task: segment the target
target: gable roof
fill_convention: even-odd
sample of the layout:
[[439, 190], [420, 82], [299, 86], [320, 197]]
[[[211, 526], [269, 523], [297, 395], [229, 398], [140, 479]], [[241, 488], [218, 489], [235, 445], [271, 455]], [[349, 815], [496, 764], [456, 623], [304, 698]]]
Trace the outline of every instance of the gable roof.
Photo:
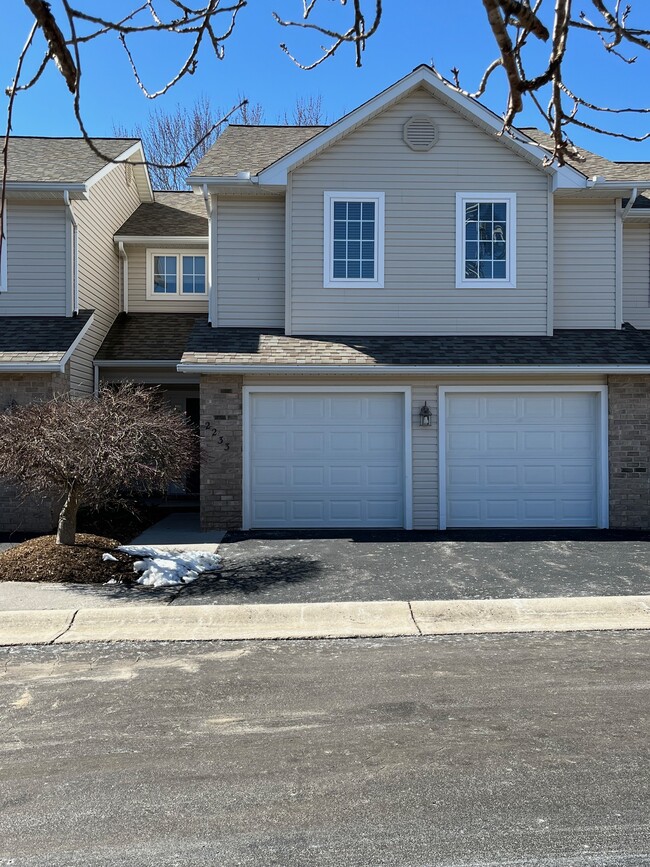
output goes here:
[[195, 168], [189, 178], [215, 176], [221, 177], [236, 176], [238, 171], [250, 171], [254, 176], [328, 127], [324, 126], [254, 126], [230, 125], [220, 137]]
[[[107, 163], [94, 153], [83, 138], [20, 137], [11, 135], [9, 144], [8, 163], [8, 181], [14, 183], [38, 183], [83, 184], [106, 167]], [[135, 138], [97, 138], [92, 140], [98, 148], [112, 160], [118, 158], [140, 141]]]
[[154, 202], [141, 204], [115, 234], [115, 238], [140, 236], [145, 237], [169, 236], [206, 238], [208, 234], [208, 223], [204, 199], [190, 191], [154, 191]]

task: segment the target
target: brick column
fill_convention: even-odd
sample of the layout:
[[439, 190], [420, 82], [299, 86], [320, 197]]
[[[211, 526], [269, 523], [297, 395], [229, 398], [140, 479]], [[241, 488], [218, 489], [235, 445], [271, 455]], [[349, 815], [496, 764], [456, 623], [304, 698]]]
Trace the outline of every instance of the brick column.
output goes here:
[[639, 529], [650, 529], [650, 376], [609, 376], [608, 380], [609, 396], [609, 455], [610, 477], [610, 524], [612, 528]]
[[201, 525], [203, 529], [239, 529], [242, 524], [242, 376], [202, 376], [200, 388], [201, 410]]

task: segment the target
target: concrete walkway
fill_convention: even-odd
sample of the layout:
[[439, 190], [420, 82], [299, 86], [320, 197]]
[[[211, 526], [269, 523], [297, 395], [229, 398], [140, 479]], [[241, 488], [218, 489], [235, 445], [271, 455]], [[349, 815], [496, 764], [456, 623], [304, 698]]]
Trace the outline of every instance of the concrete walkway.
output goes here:
[[146, 530], [129, 543], [133, 545], [150, 545], [165, 548], [184, 548], [212, 553], [216, 552], [226, 532], [221, 530], [203, 532], [200, 528], [200, 521], [198, 513], [187, 513], [172, 513]]
[[118, 610], [90, 608], [41, 611], [0, 611], [0, 645], [49, 644], [108, 641], [171, 641], [277, 639], [316, 639], [494, 633], [588, 631], [599, 630], [650, 630], [650, 596], [606, 596], [533, 599], [318, 603], [305, 604], [173, 607], [165, 606], [129, 607]]

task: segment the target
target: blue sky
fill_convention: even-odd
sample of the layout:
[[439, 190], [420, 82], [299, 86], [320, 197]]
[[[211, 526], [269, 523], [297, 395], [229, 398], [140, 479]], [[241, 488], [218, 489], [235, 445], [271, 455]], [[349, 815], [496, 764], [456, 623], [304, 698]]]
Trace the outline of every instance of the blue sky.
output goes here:
[[[453, 65], [460, 67], [463, 86], [473, 90], [485, 66], [497, 55], [481, 0], [467, 0], [465, 16], [459, 16], [456, 4], [432, 0], [387, 0], [379, 32], [368, 42], [362, 69], [356, 69], [351, 47], [311, 72], [298, 69], [278, 48], [283, 40], [305, 63], [314, 59], [322, 39], [315, 40], [303, 31], [286, 31], [272, 20], [273, 9], [284, 17], [300, 17], [302, 0], [252, 0], [239, 17], [236, 32], [226, 44], [225, 58], [218, 62], [207, 50], [202, 54], [198, 71], [152, 105], [139, 91], [119, 43], [112, 37], [89, 44], [83, 52], [82, 106], [87, 126], [93, 135], [112, 135], [115, 123], [128, 127], [144, 119], [154, 105], [165, 109], [203, 93], [210, 95], [214, 105], [227, 109], [237, 103], [239, 92], [264, 106], [266, 123], [276, 123], [286, 109], [289, 113], [298, 97], [320, 96], [329, 122], [357, 106], [420, 64], [433, 61], [445, 76]], [[650, 58], [641, 57], [633, 67], [606, 56], [595, 40], [574, 32], [569, 45], [571, 61], [564, 78], [573, 88], [592, 101], [612, 106], [649, 104], [647, 84], [650, 79]], [[78, 135], [71, 107], [71, 98], [56, 70], [50, 70], [32, 91], [17, 96], [13, 132], [18, 135]], [[161, 86], [190, 48], [175, 38], [147, 36], [132, 44], [149, 88]], [[4, 90], [13, 78], [17, 56], [32, 22], [28, 9], [15, 0], [3, 12], [3, 26], [0, 35], [0, 79]], [[575, 141], [612, 159], [650, 160], [650, 142], [634, 144], [576, 130]], [[501, 114], [505, 98], [501, 71], [482, 101]], [[349, 20], [349, 11], [331, 0], [319, 0], [330, 22]], [[113, 0], [108, 4], [94, 4], [88, 0], [76, 0], [83, 9], [107, 7], [113, 11], [133, 7], [133, 0]], [[618, 129], [650, 129], [650, 121], [637, 117], [634, 121], [618, 120]], [[40, 44], [32, 54], [25, 75], [35, 70], [41, 57]], [[518, 124], [540, 125], [533, 110], [528, 109]], [[60, 8], [58, 0], [51, 0], [54, 11]], [[637, 0], [639, 10], [646, 4]]]

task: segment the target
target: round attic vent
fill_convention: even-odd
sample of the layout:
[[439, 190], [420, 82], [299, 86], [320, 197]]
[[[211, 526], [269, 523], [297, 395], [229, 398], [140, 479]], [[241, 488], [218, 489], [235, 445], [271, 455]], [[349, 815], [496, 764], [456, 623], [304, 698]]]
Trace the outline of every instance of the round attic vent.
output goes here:
[[404, 124], [403, 133], [404, 140], [412, 150], [422, 152], [430, 150], [437, 141], [437, 129], [431, 117], [423, 114], [419, 114], [412, 117]]

